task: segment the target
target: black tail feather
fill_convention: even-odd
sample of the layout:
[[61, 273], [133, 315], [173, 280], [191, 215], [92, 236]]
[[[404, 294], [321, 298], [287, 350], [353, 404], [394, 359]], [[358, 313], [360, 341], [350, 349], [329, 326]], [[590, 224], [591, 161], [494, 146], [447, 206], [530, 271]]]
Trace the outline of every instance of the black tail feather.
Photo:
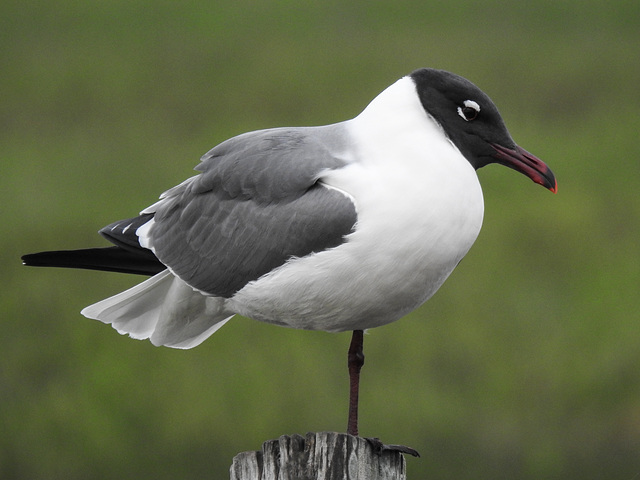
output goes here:
[[22, 259], [24, 265], [46, 267], [58, 267], [96, 270], [153, 276], [167, 268], [160, 262], [151, 251], [141, 249], [134, 251], [116, 246], [112, 247], [95, 248], [76, 250], [53, 251], [24, 255]]

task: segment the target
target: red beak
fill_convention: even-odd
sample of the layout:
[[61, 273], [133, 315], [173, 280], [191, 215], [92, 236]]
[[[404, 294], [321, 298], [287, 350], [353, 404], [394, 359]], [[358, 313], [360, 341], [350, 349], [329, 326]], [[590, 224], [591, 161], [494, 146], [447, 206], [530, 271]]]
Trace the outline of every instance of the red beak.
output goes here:
[[541, 185], [548, 189], [553, 193], [557, 193], [557, 183], [554, 174], [544, 162], [532, 154], [520, 147], [516, 145], [514, 149], [509, 148], [496, 144], [491, 144], [495, 151], [494, 157], [498, 163], [513, 169], [527, 176], [536, 183]]

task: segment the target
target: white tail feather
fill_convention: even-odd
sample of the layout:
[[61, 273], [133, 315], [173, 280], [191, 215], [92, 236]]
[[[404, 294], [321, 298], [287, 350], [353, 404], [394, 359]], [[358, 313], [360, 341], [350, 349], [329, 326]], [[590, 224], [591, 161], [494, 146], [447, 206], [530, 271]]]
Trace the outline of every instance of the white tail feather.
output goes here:
[[216, 297], [206, 297], [193, 289], [169, 271], [165, 270], [132, 288], [83, 309], [81, 313], [85, 316], [111, 325], [121, 334], [127, 334], [136, 339], [150, 339], [153, 344], [185, 349], [197, 346], [222, 326], [234, 314], [224, 308], [224, 299]]

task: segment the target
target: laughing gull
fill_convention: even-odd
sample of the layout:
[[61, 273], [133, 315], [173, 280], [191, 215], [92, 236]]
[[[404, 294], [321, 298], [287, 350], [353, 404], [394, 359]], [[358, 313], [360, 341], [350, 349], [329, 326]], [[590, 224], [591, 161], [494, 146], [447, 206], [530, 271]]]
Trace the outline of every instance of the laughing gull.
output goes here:
[[356, 118], [327, 126], [267, 129], [243, 134], [222, 142], [203, 156], [196, 170], [201, 172], [162, 194], [159, 201], [143, 210], [138, 217], [113, 223], [99, 231], [115, 246], [71, 251], [43, 252], [22, 257], [25, 265], [82, 268], [148, 275], [152, 277], [132, 288], [81, 310], [83, 315], [112, 325], [119, 332], [163, 346], [187, 349], [200, 344], [236, 314], [287, 327], [333, 332], [354, 331], [349, 351], [350, 397], [348, 433], [357, 435], [357, 408], [359, 375], [363, 362], [363, 330], [394, 322], [420, 306], [435, 293], [476, 240], [483, 220], [483, 197], [476, 170], [493, 162], [515, 169], [555, 193], [556, 179], [546, 164], [514, 143], [493, 101], [475, 85], [458, 75], [436, 69], [420, 69], [402, 78], [380, 93]]

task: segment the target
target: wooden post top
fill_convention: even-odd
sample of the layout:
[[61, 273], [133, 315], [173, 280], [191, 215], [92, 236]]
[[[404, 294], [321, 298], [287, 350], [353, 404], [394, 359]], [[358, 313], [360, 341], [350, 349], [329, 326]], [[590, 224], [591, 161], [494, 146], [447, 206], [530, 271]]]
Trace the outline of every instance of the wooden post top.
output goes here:
[[406, 466], [403, 453], [418, 454], [407, 447], [387, 446], [374, 439], [369, 439], [336, 432], [310, 432], [304, 437], [300, 435], [282, 436], [278, 439], [266, 441], [260, 451], [250, 451], [240, 453], [234, 457], [230, 472], [230, 480], [406, 480]]

